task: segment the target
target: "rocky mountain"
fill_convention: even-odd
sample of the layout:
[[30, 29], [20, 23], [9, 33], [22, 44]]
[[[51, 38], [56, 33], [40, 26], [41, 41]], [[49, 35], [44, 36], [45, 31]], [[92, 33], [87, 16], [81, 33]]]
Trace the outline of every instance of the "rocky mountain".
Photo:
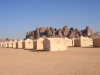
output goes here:
[[38, 28], [37, 26], [36, 30], [30, 31], [26, 33], [25, 39], [29, 38], [33, 40], [34, 39], [38, 39], [40, 37], [66, 37], [72, 39], [72, 38], [76, 38], [80, 36], [88, 37], [92, 38], [96, 36], [98, 36], [98, 34], [97, 33], [93, 33], [89, 26], [86, 26], [86, 28], [82, 30], [76, 29], [78, 28], [74, 29], [73, 27], [69, 28], [67, 27], [69, 26], [63, 26], [63, 28], [58, 29], [51, 27], [42, 27]]
[[97, 32], [97, 33], [100, 38], [100, 32]]
[[0, 42], [11, 41], [15, 41], [13, 39], [9, 38], [0, 38]]

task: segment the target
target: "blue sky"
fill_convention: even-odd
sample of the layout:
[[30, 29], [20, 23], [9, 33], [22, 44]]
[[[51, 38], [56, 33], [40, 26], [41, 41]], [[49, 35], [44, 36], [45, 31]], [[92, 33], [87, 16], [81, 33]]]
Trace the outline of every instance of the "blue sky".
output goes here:
[[55, 28], [61, 28], [65, 25], [66, 25], [70, 28], [71, 27], [77, 28], [81, 30], [85, 28], [87, 26], [89, 26], [93, 31], [94, 32], [100, 31], [100, 0], [0, 0], [0, 38], [4, 38], [5, 37], [17, 39], [24, 38], [26, 34], [27, 31], [33, 30], [37, 28], [38, 27], [45, 27], [43, 26], [49, 27], [51, 26]]

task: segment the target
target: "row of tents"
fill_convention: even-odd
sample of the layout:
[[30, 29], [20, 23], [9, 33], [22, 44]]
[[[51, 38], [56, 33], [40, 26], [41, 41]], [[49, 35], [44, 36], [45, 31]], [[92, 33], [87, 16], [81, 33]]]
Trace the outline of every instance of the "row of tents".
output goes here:
[[41, 50], [54, 51], [63, 51], [68, 50], [66, 49], [70, 46], [79, 47], [87, 47], [91, 46], [96, 47], [100, 47], [100, 38], [94, 38], [94, 39], [86, 37], [80, 36], [82, 37], [72, 39], [64, 38], [44, 38], [46, 39], [40, 38], [36, 40], [27, 39], [25, 40], [20, 40], [16, 41], [18, 40], [12, 41], [0, 42], [0, 47], [11, 48], [13, 48], [22, 49], [20, 48], [25, 49], [32, 49], [33, 51], [33, 49], [37, 50]]

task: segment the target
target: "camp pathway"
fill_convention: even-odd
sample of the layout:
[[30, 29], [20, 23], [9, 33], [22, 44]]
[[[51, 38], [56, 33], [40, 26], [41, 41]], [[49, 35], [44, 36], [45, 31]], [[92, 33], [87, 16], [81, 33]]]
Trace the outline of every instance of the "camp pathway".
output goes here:
[[38, 51], [28, 50], [20, 49], [4, 48], [0, 48], [0, 75], [100, 75], [100, 48], [85, 48], [73, 47], [69, 47], [67, 51], [50, 52], [48, 51]]

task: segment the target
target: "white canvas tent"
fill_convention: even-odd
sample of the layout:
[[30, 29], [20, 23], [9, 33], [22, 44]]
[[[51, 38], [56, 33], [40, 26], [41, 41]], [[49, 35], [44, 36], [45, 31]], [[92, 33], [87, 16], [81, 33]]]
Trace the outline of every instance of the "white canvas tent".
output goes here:
[[0, 42], [0, 47], [5, 47], [5, 42]]
[[93, 47], [100, 47], [100, 38], [98, 36], [97, 38], [93, 38]]
[[4, 47], [4, 42], [2, 42], [2, 47]]
[[98, 47], [100, 47], [100, 37], [98, 40]]
[[9, 48], [12, 48], [13, 46], [13, 41], [9, 41], [8, 44], [9, 44]]
[[89, 40], [91, 39], [86, 37], [80, 36], [82, 37], [76, 38], [74, 40], [74, 46], [77, 47], [89, 47], [92, 41], [93, 40]]
[[43, 50], [43, 40], [45, 39], [42, 38], [40, 38], [34, 41], [34, 49], [39, 50]]
[[5, 42], [2, 43], [3, 47], [5, 47]]
[[9, 47], [8, 40], [7, 42], [6, 40], [5, 45], [6, 48]]
[[19, 50], [20, 48], [24, 48], [24, 43], [22, 39], [21, 38], [18, 42], [18, 46]]
[[28, 38], [28, 40], [27, 38], [24, 42], [25, 47], [24, 45], [25, 49], [34, 49], [34, 47], [33, 40], [32, 40]]
[[88, 38], [87, 36], [87, 38], [88, 42], [87, 40], [88, 46], [93, 46], [93, 39], [92, 38]]
[[3, 42], [0, 42], [0, 47], [3, 47]]
[[67, 46], [73, 46], [73, 40], [72, 39], [64, 38], [67, 42]]
[[14, 40], [13, 44], [13, 48], [18, 48], [18, 41], [16, 40]]
[[43, 44], [44, 50], [53, 51], [63, 51], [67, 50], [67, 43], [65, 39], [61, 38], [46, 38], [43, 40]]
[[74, 46], [74, 42], [75, 38], [73, 38], [72, 41], [72, 46]]
[[0, 41], [0, 48], [2, 46]]

